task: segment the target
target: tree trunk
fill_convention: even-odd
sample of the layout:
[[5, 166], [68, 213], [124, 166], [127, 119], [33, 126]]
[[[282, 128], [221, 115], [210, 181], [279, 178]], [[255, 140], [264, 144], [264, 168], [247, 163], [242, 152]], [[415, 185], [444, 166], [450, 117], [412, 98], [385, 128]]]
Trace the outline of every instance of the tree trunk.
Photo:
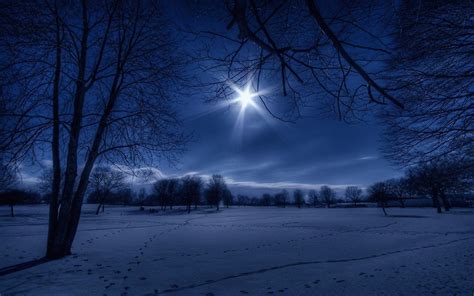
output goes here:
[[445, 211], [449, 211], [450, 209], [449, 201], [448, 201], [444, 192], [439, 196], [441, 196], [441, 200], [442, 200], [444, 208], [445, 208]]
[[56, 29], [56, 55], [55, 74], [53, 84], [52, 108], [53, 118], [53, 126], [52, 145], [51, 149], [53, 166], [53, 177], [51, 199], [49, 206], [49, 222], [47, 244], [47, 252], [46, 256], [48, 257], [48, 251], [52, 249], [57, 228], [59, 200], [61, 177], [60, 157], [59, 140], [60, 136], [59, 123], [59, 88], [61, 69], [61, 38], [60, 30], [61, 28], [59, 16], [57, 8], [57, 4], [55, 1], [54, 9]]
[[10, 204], [11, 213], [11, 217], [15, 217], [14, 214], [14, 205], [12, 204]]
[[381, 203], [381, 206], [385, 216], [387, 216], [387, 213], [385, 208], [385, 204], [383, 203]]
[[400, 198], [399, 201], [401, 205], [402, 208], [405, 208], [405, 203], [403, 198]]
[[71, 219], [75, 220], [73, 216], [77, 206], [77, 201], [74, 200], [75, 196], [74, 191], [75, 183], [77, 175], [77, 163], [79, 140], [83, 115], [83, 111], [86, 89], [85, 75], [87, 64], [87, 57], [89, 32], [87, 6], [87, 0], [82, 0], [82, 34], [80, 48], [80, 53], [78, 61], [78, 72], [76, 80], [76, 86], [73, 104], [73, 116], [71, 122], [67, 156], [66, 160], [67, 162], [65, 174], [63, 190], [61, 198], [61, 205], [57, 222], [57, 229], [54, 230], [51, 246], [48, 246], [47, 253], [47, 257], [51, 259], [55, 259], [63, 257], [70, 254], [69, 240]]
[[103, 204], [99, 203], [97, 209], [96, 208], [96, 213], [94, 214], [98, 215], [100, 211], [102, 205]]
[[432, 197], [434, 206], [437, 208], [437, 213], [442, 213], [442, 210], [440, 204], [439, 198], [437, 193], [434, 193]]
[[105, 211], [105, 203], [103, 203], [102, 206], [102, 213], [106, 212]]

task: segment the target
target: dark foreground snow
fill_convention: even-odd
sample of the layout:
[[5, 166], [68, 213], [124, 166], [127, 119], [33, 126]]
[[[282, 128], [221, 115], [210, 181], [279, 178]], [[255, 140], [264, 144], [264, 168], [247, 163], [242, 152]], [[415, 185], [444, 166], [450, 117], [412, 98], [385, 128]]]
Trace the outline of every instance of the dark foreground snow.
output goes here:
[[[271, 295], [474, 295], [474, 210], [454, 210], [439, 216], [433, 209], [389, 209], [392, 217], [383, 217], [380, 209], [348, 209], [240, 208], [225, 209], [218, 213], [201, 211], [190, 214], [161, 215], [142, 212], [130, 207], [109, 207], [104, 215], [94, 216], [92, 207], [85, 205], [72, 256], [0, 277], [0, 295]], [[47, 229], [47, 206], [17, 206], [17, 218], [8, 218], [9, 208], [0, 207], [0, 268], [38, 258], [43, 255]]]

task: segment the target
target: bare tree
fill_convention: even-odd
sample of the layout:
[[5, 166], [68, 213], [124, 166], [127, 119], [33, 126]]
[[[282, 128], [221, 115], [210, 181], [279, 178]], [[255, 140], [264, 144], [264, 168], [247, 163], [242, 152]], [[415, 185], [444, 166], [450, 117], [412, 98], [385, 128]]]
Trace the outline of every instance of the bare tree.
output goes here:
[[249, 205], [250, 201], [248, 196], [244, 195], [239, 195], [241, 194], [237, 195], [237, 203], [240, 207], [241, 206]]
[[386, 183], [384, 182], [377, 182], [369, 187], [368, 189], [369, 199], [374, 201], [378, 203], [381, 207], [383, 211], [385, 216], [387, 216], [387, 214], [386, 209], [388, 205], [388, 201], [392, 199], [389, 189]]
[[98, 215], [101, 208], [103, 213], [105, 210], [105, 204], [108, 199], [113, 192], [116, 192], [125, 188], [124, 179], [126, 175], [122, 172], [109, 167], [101, 166], [95, 168], [92, 173], [90, 179], [90, 185], [95, 194], [97, 194], [98, 200], [97, 199], [98, 206], [96, 211], [96, 215]]
[[310, 190], [308, 193], [308, 198], [309, 203], [315, 207], [319, 204], [318, 196], [316, 190]]
[[402, 208], [406, 207], [405, 206], [405, 200], [407, 197], [409, 193], [409, 189], [408, 180], [405, 178], [401, 178], [397, 179], [391, 179], [386, 181], [386, 184], [389, 191], [392, 196], [398, 200]]
[[233, 200], [234, 198], [230, 190], [229, 189], [225, 189], [223, 193], [223, 202], [227, 209], [229, 206], [233, 204]]
[[351, 200], [354, 204], [354, 207], [357, 207], [357, 203], [361, 201], [362, 199], [362, 191], [359, 187], [355, 186], [348, 186], [345, 191], [345, 196], [347, 200]]
[[205, 196], [208, 204], [216, 206], [217, 211], [219, 210], [219, 206], [224, 194], [224, 191], [227, 190], [227, 186], [224, 179], [221, 175], [213, 174], [209, 179], [206, 190], [205, 191]]
[[332, 189], [328, 186], [322, 186], [320, 189], [320, 196], [322, 200], [327, 206], [329, 209], [331, 205], [332, 204], [334, 203], [335, 196], [335, 193], [333, 189]]
[[182, 190], [183, 198], [187, 208], [188, 213], [190, 213], [192, 204], [196, 207], [199, 202], [201, 198], [202, 183], [202, 179], [198, 176], [194, 175], [189, 175], [182, 178]]
[[295, 204], [299, 209], [305, 203], [303, 195], [303, 193], [300, 189], [296, 189], [293, 194]]
[[179, 179], [173, 178], [167, 178], [159, 180], [155, 183], [153, 188], [156, 195], [159, 201], [162, 210], [165, 210], [168, 205], [171, 211], [176, 200], [180, 190], [179, 185]]
[[138, 200], [137, 201], [139, 206], [143, 206], [143, 205], [145, 201], [147, 196], [145, 188], [141, 188], [138, 193], [137, 198]]
[[450, 205], [446, 195], [450, 193], [467, 192], [473, 189], [473, 175], [472, 170], [466, 168], [470, 168], [471, 164], [463, 164], [456, 161], [446, 161], [430, 162], [408, 169], [406, 174], [408, 183], [412, 190], [419, 194], [429, 195], [433, 201], [433, 205], [437, 210], [438, 214], [442, 212], [442, 205], [446, 211], [449, 211]]
[[288, 191], [285, 188], [283, 191], [282, 189], [281, 196], [281, 204], [284, 209], [288, 203], [290, 198], [289, 195]]
[[93, 167], [97, 160], [134, 166], [147, 161], [151, 163], [158, 156], [172, 160], [185, 140], [179, 131], [177, 117], [173, 109], [173, 91], [179, 82], [185, 60], [177, 57], [179, 53], [160, 8], [156, 2], [130, 1], [87, 1], [62, 2], [45, 0], [41, 5], [27, 1], [6, 1], [2, 8], [0, 20], [4, 35], [0, 44], [2, 52], [2, 107], [2, 121], [9, 123], [0, 130], [0, 146], [10, 159], [18, 163], [26, 158], [50, 151], [53, 164], [53, 178], [47, 249], [47, 258], [59, 258], [70, 254], [79, 221], [81, 207]]

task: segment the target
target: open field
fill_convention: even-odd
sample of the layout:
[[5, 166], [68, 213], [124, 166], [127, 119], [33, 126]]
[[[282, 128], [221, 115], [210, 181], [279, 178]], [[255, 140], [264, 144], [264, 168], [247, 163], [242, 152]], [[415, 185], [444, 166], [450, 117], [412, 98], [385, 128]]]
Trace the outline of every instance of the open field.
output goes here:
[[[384, 217], [380, 209], [373, 208], [361, 209], [232, 208], [218, 212], [203, 210], [189, 214], [152, 214], [138, 211], [136, 207], [109, 207], [104, 214], [97, 216], [93, 214], [95, 206], [85, 205], [72, 256], [0, 277], [0, 295], [270, 295], [474, 295], [474, 210], [458, 209], [439, 215], [432, 209], [389, 209], [390, 217]], [[16, 208], [17, 217], [10, 219], [8, 207], [0, 207], [0, 268], [38, 258], [43, 255], [47, 229], [47, 206], [22, 206]]]

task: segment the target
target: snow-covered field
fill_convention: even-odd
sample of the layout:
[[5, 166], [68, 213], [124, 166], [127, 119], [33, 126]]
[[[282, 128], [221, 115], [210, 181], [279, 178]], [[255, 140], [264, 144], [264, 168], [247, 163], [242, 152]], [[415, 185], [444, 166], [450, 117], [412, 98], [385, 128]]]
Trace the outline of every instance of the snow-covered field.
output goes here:
[[[432, 209], [389, 209], [390, 217], [384, 217], [378, 208], [357, 209], [236, 208], [224, 209], [218, 213], [203, 210], [190, 214], [152, 214], [130, 207], [107, 207], [105, 213], [98, 216], [93, 215], [94, 207], [85, 205], [72, 256], [0, 277], [0, 295], [7, 295], [276, 295], [474, 295], [474, 210], [455, 209], [451, 212], [439, 215]], [[47, 206], [24, 206], [16, 208], [17, 217], [10, 219], [8, 207], [0, 207], [0, 268], [38, 258], [43, 255], [47, 229]]]

